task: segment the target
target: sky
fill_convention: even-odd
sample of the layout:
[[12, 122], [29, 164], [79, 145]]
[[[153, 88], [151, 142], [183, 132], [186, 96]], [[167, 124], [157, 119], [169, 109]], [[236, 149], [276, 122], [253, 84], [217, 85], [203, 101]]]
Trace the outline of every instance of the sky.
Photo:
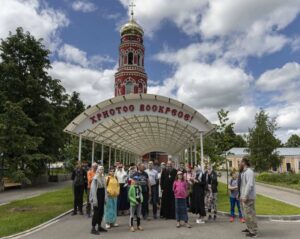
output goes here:
[[[277, 135], [284, 143], [291, 134], [300, 134], [300, 0], [195, 0], [135, 0], [135, 18], [145, 31], [144, 42], [146, 50], [145, 66], [148, 77], [148, 93], [158, 94], [174, 98], [195, 108], [213, 123], [217, 123], [217, 111], [223, 108], [230, 112], [229, 117], [235, 124], [235, 131], [240, 134], [247, 133], [249, 128], [253, 127], [255, 114], [262, 108], [278, 123]], [[118, 46], [120, 42], [119, 28], [129, 20], [129, 0], [0, 0], [0, 38], [4, 39], [20, 25], [37, 38], [43, 38], [45, 46], [51, 50], [52, 69], [48, 73], [53, 77], [60, 80], [68, 93], [78, 91], [85, 105], [93, 105], [114, 96], [114, 75], [118, 67]]]

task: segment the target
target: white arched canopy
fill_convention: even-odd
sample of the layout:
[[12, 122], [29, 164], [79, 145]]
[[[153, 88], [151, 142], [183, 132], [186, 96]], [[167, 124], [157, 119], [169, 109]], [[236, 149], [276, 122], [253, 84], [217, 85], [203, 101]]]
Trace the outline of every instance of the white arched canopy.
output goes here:
[[177, 155], [189, 145], [212, 131], [214, 127], [204, 116], [194, 109], [176, 100], [158, 95], [144, 94], [128, 94], [130, 95], [119, 96], [102, 102], [87, 109], [73, 120], [64, 130], [67, 133], [78, 136], [91, 141], [109, 146], [140, 156], [153, 151], [160, 151], [165, 152], [171, 155]]

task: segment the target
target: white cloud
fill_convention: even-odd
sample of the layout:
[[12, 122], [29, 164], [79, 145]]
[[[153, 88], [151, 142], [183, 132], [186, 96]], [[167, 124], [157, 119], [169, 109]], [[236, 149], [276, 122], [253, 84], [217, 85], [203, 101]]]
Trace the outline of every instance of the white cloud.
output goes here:
[[[199, 32], [200, 14], [202, 10], [207, 2], [207, 0], [191, 0], [183, 2], [182, 0], [145, 0], [136, 2], [135, 15], [139, 22], [145, 29], [146, 33], [150, 35], [161, 27], [164, 20], [169, 20], [173, 22], [182, 30], [188, 34], [193, 34]], [[131, 1], [129, 0], [119, 0], [127, 9]]]
[[52, 62], [52, 69], [49, 70], [50, 75], [56, 79], [60, 79], [63, 85], [69, 93], [75, 91], [79, 92], [81, 98], [85, 104], [93, 105], [114, 96], [114, 75], [117, 69], [96, 70], [69, 63], [58, 61]]
[[262, 90], [267, 91], [273, 91], [291, 88], [295, 88], [297, 84], [300, 88], [300, 76], [300, 65], [296, 62], [290, 62], [285, 64], [282, 68], [277, 68], [265, 71], [259, 78], [256, 83], [257, 87]]
[[62, 59], [68, 62], [78, 64], [82, 66], [87, 66], [88, 64], [87, 53], [73, 46], [68, 44], [64, 44], [59, 50], [58, 52], [58, 56]]
[[77, 1], [73, 2], [72, 7], [74, 11], [80, 11], [86, 13], [95, 11], [97, 8], [98, 7], [94, 4], [86, 0], [81, 0], [83, 1]]
[[58, 57], [62, 60], [69, 63], [76, 64], [77, 64], [84, 67], [97, 68], [102, 68], [102, 64], [105, 62], [111, 63], [115, 62], [112, 58], [106, 55], [102, 56], [103, 55], [95, 55], [88, 57], [86, 52], [83, 51], [72, 45], [66, 44], [64, 44], [58, 51]]
[[23, 27], [24, 31], [28, 31], [37, 38], [43, 38], [45, 45], [51, 49], [51, 50], [55, 49], [59, 42], [60, 42], [59, 33], [60, 28], [67, 26], [69, 24], [69, 20], [62, 11], [55, 9], [51, 8], [37, 0], [30, 0], [26, 1], [16, 0], [2, 0], [0, 10], [0, 38], [5, 38], [9, 35], [9, 31], [14, 32], [17, 27]]
[[250, 30], [254, 30], [261, 27], [264, 28], [272, 29], [272, 27], [277, 28], [274, 30], [281, 30], [294, 20], [300, 9], [300, 2], [297, 0], [288, 0], [284, 1], [280, 0], [247, 0], [243, 1], [237, 0], [215, 0], [213, 1], [209, 1], [209, 6], [206, 11], [201, 22], [201, 30], [204, 36], [209, 37], [231, 34], [233, 32], [246, 32]]

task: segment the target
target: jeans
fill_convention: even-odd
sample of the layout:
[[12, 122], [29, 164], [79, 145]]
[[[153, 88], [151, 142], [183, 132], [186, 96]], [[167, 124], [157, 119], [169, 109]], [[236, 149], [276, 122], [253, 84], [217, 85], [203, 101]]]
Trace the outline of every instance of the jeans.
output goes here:
[[235, 217], [235, 205], [237, 206], [239, 215], [239, 218], [243, 218], [243, 217], [240, 206], [240, 201], [236, 198], [230, 197], [230, 206], [231, 210], [230, 208], [231, 216], [234, 217]]
[[156, 216], [157, 216], [157, 212], [158, 196], [158, 189], [157, 191], [158, 186], [157, 185], [153, 185], [152, 187], [151, 185], [151, 202], [153, 206], [153, 215]]
[[137, 226], [140, 226], [140, 221], [142, 205], [140, 204], [138, 204], [134, 206], [132, 204], [130, 207], [130, 221], [129, 223], [131, 227], [133, 227], [134, 217], [136, 214], [137, 222]]

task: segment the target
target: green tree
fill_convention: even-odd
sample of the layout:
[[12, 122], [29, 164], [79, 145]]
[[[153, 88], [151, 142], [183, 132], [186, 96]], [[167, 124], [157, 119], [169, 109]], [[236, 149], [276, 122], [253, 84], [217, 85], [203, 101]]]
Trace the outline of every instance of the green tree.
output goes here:
[[21, 103], [14, 103], [7, 101], [3, 106], [3, 113], [0, 114], [0, 150], [3, 154], [4, 164], [8, 166], [8, 175], [16, 181], [30, 183], [30, 179], [39, 174], [43, 168], [40, 159], [43, 158], [47, 158], [47, 156], [39, 153], [38, 150], [38, 146], [42, 143], [43, 138], [34, 136], [26, 129], [38, 126], [23, 112]]
[[300, 147], [300, 137], [298, 135], [294, 134], [292, 135], [291, 135], [285, 145], [285, 147]]
[[223, 164], [225, 162], [226, 158], [225, 153], [233, 147], [235, 146], [236, 136], [233, 129], [234, 125], [234, 123], [230, 123], [229, 120], [229, 116], [228, 118], [229, 111], [226, 111], [222, 109], [217, 113], [218, 115], [219, 122], [216, 126], [216, 131], [209, 136], [205, 138], [204, 143], [204, 153], [209, 157], [211, 162], [217, 165]]
[[249, 145], [248, 150], [250, 155], [250, 159], [253, 165], [257, 171], [265, 171], [270, 169], [273, 167], [278, 167], [281, 162], [281, 158], [276, 151], [276, 148], [280, 146], [280, 141], [276, 138], [275, 134], [275, 130], [277, 129], [276, 121], [269, 118], [268, 114], [266, 114], [264, 110], [260, 110], [260, 112], [256, 114], [255, 119], [255, 126], [249, 130], [249, 136], [248, 141]]
[[0, 73], [0, 87], [1, 93], [0, 112], [3, 112], [5, 102], [9, 101], [14, 103], [18, 103], [26, 99], [22, 106], [23, 111], [36, 125], [28, 124], [26, 130], [36, 137], [44, 139], [38, 146], [38, 151], [43, 154], [56, 158], [59, 153], [59, 149], [63, 147], [66, 136], [63, 134], [62, 129], [66, 126], [65, 112], [67, 96], [64, 88], [60, 85], [60, 81], [53, 79], [49, 76], [48, 71], [51, 67], [49, 57], [50, 52], [45, 47], [42, 43], [42, 39], [37, 40], [28, 32], [24, 33], [22, 28], [17, 28], [15, 35], [10, 33], [7, 39], [1, 41], [0, 50], [1, 54]]

